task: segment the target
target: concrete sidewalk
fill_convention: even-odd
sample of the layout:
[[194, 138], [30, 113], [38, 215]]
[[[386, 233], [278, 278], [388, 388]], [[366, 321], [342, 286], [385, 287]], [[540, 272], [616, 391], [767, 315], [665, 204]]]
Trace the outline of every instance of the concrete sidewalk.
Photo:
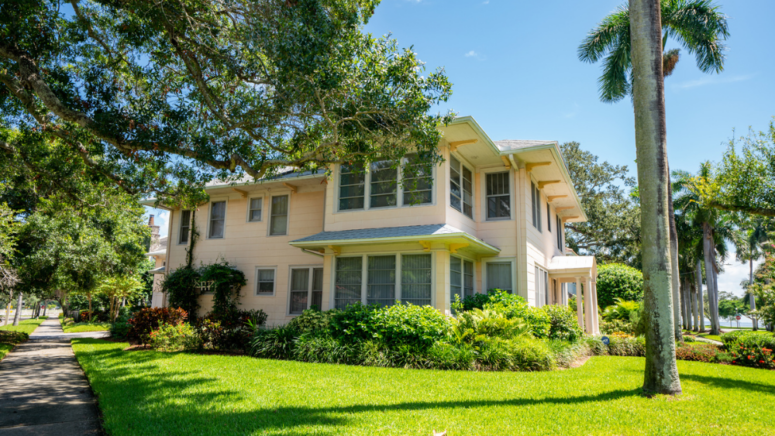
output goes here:
[[0, 362], [0, 436], [19, 435], [63, 436], [80, 435], [100, 435], [101, 431], [96, 402], [86, 378], [75, 358], [70, 343], [71, 337], [105, 337], [108, 332], [95, 332], [71, 334], [64, 334], [58, 319], [54, 318], [43, 322], [30, 337], [29, 341], [20, 345]]

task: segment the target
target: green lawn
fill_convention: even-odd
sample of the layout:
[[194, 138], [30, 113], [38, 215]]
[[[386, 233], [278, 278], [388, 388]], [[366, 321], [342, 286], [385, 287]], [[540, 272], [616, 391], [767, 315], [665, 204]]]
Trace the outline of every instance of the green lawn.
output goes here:
[[3, 330], [21, 332], [31, 334], [38, 326], [44, 322], [46, 318], [42, 317], [36, 319], [32, 319], [24, 320], [20, 321], [18, 326], [14, 326], [9, 323], [7, 326], [0, 326], [0, 330]]
[[15, 344], [5, 343], [0, 343], [0, 360], [1, 360], [14, 348]]
[[67, 326], [63, 326], [64, 333], [77, 333], [82, 332], [105, 331], [109, 331], [111, 324], [109, 323], [93, 323], [86, 322], [82, 323], [78, 323]]
[[75, 339], [73, 348], [98, 397], [107, 432], [112, 435], [300, 435], [305, 434], [328, 435], [431, 435], [432, 430], [448, 430], [448, 436], [469, 434], [486, 435], [639, 435], [643, 434], [688, 435], [770, 434], [775, 423], [770, 405], [775, 401], [775, 371], [678, 361], [684, 392], [680, 398], [665, 397], [647, 398], [641, 396], [644, 358], [594, 357], [580, 368], [542, 373], [489, 373], [396, 369], [265, 360], [241, 356], [200, 355], [146, 351], [121, 351], [129, 344], [90, 339]]

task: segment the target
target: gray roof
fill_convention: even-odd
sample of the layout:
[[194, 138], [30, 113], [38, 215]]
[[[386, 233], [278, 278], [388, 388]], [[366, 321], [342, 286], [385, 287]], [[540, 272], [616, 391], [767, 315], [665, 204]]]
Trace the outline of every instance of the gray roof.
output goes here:
[[216, 179], [206, 183], [205, 187], [210, 188], [234, 185], [243, 185], [251, 183], [262, 183], [280, 180], [284, 180], [317, 175], [322, 177], [325, 176], [325, 171], [321, 170], [314, 172], [310, 171], [300, 172], [292, 170], [286, 170], [270, 178], [254, 179], [250, 174], [244, 174], [240, 177], [233, 177], [225, 179]]
[[445, 224], [434, 224], [428, 225], [377, 228], [337, 231], [323, 232], [293, 241], [291, 242], [311, 242], [341, 240], [374, 239], [404, 237], [413, 237], [434, 235], [455, 234], [465, 234], [463, 231]]
[[499, 141], [493, 141], [496, 146], [499, 150], [504, 151], [510, 151], [528, 148], [545, 145], [556, 144], [556, 141], [542, 140], [501, 140]]
[[166, 255], [166, 250], [168, 242], [168, 237], [166, 236], [158, 239], [158, 242], [155, 244], [152, 243], [148, 253], [145, 254], [151, 256], [158, 255]]

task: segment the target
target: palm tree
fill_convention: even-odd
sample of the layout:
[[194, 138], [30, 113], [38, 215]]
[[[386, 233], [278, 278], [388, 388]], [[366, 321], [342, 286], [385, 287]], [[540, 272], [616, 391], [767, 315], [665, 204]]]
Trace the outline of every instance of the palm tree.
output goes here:
[[671, 270], [668, 206], [669, 176], [667, 172], [666, 133], [663, 77], [661, 61], [661, 51], [660, 4], [658, 0], [631, 0], [630, 6], [632, 75], [637, 78], [632, 89], [635, 125], [639, 195], [641, 203], [642, 255], [644, 278], [644, 309], [643, 314], [646, 318], [646, 360], [643, 389], [646, 394], [680, 394], [681, 388], [676, 363], [674, 332], [675, 319], [672, 315]]
[[[753, 275], [753, 262], [761, 258], [763, 254], [762, 244], [769, 240], [768, 230], [773, 226], [770, 220], [762, 216], [757, 216], [752, 219], [746, 224], [747, 230], [744, 238], [745, 242], [744, 250], [738, 249], [737, 252], [738, 261], [749, 261], [749, 276], [748, 285], [754, 284]], [[749, 292], [750, 310], [756, 310], [755, 294]], [[753, 319], [753, 329], [755, 332], [758, 328], [757, 321]]]
[[[662, 70], [663, 78], [671, 75], [680, 58], [680, 50], [674, 49], [664, 52], [665, 45], [668, 39], [674, 38], [691, 54], [695, 55], [698, 68], [705, 73], [722, 72], [725, 46], [720, 42], [729, 36], [726, 18], [710, 0], [660, 0], [659, 5], [661, 16], [661, 31], [665, 33], [662, 42]], [[603, 75], [599, 78], [601, 100], [605, 102], [618, 102], [633, 91], [632, 45], [631, 38], [630, 11], [627, 5], [622, 5], [613, 13], [604, 18], [597, 28], [593, 29], [578, 49], [578, 57], [585, 62], [594, 63], [605, 57]], [[673, 309], [675, 339], [682, 341], [681, 330], [677, 320], [680, 316], [679, 297], [680, 290], [677, 246], [678, 242], [672, 207], [672, 192], [668, 189], [668, 204], [670, 208], [670, 251], [672, 280], [671, 287], [674, 302]], [[666, 175], [670, 174], [669, 165], [665, 165]]]

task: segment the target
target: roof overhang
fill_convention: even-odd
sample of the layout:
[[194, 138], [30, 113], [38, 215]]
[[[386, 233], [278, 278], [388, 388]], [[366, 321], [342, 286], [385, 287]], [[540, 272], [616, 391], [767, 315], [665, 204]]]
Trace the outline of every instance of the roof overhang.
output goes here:
[[149, 270], [149, 273], [154, 274], [164, 274], [166, 269], [166, 267], [165, 266], [162, 266]]
[[597, 276], [596, 261], [594, 256], [560, 256], [553, 257], [548, 267], [549, 272], [553, 278], [561, 278], [588, 277], [593, 279]]

